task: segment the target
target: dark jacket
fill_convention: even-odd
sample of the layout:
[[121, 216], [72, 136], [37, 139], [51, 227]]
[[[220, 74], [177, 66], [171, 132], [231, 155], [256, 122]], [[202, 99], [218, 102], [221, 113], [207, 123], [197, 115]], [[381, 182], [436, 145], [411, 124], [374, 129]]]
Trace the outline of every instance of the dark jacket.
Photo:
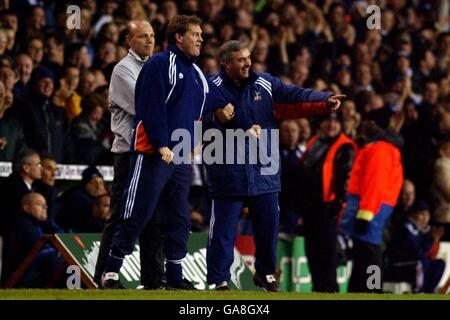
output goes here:
[[[19, 265], [25, 258], [36, 243], [44, 234], [39, 221], [26, 212], [20, 211], [13, 224], [9, 235], [5, 241], [4, 261], [2, 273], [2, 283], [6, 282], [11, 276]], [[21, 279], [18, 286], [33, 287], [41, 287], [52, 275], [60, 261], [56, 249], [47, 244], [39, 254], [37, 255], [30, 268]]]
[[68, 123], [65, 114], [64, 110], [55, 106], [47, 99], [41, 96], [32, 90], [27, 96], [20, 108], [19, 116], [24, 131], [25, 139], [29, 147], [39, 152], [50, 152], [55, 158], [58, 163], [70, 163], [72, 160], [72, 142], [70, 138]]
[[0, 211], [0, 234], [6, 236], [8, 235], [11, 229], [11, 226], [20, 210], [20, 203], [23, 196], [30, 191], [20, 175], [12, 173], [8, 178], [1, 183], [0, 188], [1, 192], [0, 197], [2, 205], [2, 209]]
[[391, 264], [395, 264], [401, 262], [416, 262], [425, 258], [432, 247], [434, 242], [429, 233], [425, 233], [418, 229], [414, 222], [407, 217], [404, 217], [399, 225], [395, 228], [390, 241], [387, 243], [386, 256]]
[[7, 143], [3, 150], [0, 150], [0, 161], [12, 161], [15, 155], [21, 151], [25, 150], [27, 147], [25, 140], [23, 131], [22, 126], [16, 116], [10, 113], [6, 113], [4, 117], [0, 119], [0, 138], [6, 138]]
[[86, 192], [83, 186], [80, 185], [64, 193], [61, 198], [61, 208], [58, 213], [56, 219], [56, 223], [68, 232], [90, 232], [94, 233], [98, 232], [102, 232], [104, 223], [95, 219], [92, 214], [95, 199]]
[[318, 206], [322, 207], [326, 204], [326, 208], [332, 210], [331, 214], [335, 216], [339, 211], [344, 200], [350, 173], [356, 153], [355, 148], [351, 143], [345, 143], [338, 147], [334, 156], [333, 163], [333, 172], [325, 179], [329, 179], [330, 189], [336, 197], [331, 201], [326, 201], [324, 194], [324, 181], [325, 177], [324, 170], [324, 164], [333, 146], [336, 142], [337, 138], [332, 139], [323, 137], [309, 143], [301, 162], [301, 174], [300, 183], [301, 185], [298, 197], [302, 199], [300, 206], [307, 211], [314, 213]]

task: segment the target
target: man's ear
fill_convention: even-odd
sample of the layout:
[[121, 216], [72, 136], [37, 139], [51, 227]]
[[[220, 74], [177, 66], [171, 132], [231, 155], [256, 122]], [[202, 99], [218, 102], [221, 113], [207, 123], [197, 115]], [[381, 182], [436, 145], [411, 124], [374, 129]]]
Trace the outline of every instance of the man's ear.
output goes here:
[[30, 205], [31, 204], [27, 203], [22, 206], [22, 210], [29, 214], [30, 214]]
[[176, 43], [182, 43], [183, 39], [183, 35], [182, 35], [178, 33], [176, 33], [175, 36]]

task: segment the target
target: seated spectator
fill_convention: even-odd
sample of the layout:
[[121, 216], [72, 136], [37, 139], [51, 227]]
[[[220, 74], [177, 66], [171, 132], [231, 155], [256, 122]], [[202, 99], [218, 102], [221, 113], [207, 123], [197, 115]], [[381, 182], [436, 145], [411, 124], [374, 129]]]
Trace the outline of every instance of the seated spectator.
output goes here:
[[47, 212], [47, 217], [46, 221], [42, 225], [45, 233], [50, 234], [64, 231], [55, 223], [55, 218], [57, 210], [57, 197], [60, 190], [55, 186], [56, 178], [57, 163], [52, 155], [48, 153], [42, 153], [40, 156], [41, 159], [42, 169], [41, 179], [36, 180], [34, 184], [35, 190], [44, 196], [48, 207]]
[[95, 200], [93, 207], [92, 214], [95, 220], [101, 224], [102, 224], [109, 219], [111, 215], [110, 208], [110, 196], [107, 194], [103, 194], [96, 197]]
[[83, 171], [81, 183], [64, 193], [61, 198], [61, 208], [58, 213], [56, 219], [56, 223], [62, 227], [65, 231], [72, 232], [102, 232], [103, 228], [103, 221], [98, 221], [93, 214], [96, 198], [106, 193], [103, 177], [95, 166], [91, 166]]
[[[2, 284], [4, 284], [12, 275], [21, 262], [22, 262], [39, 239], [41, 239], [44, 234], [40, 224], [45, 221], [47, 217], [47, 207], [45, 199], [41, 194], [33, 192], [29, 192], [22, 198], [21, 203], [20, 210], [12, 227], [10, 234], [5, 242], [4, 263], [2, 273]], [[47, 244], [41, 252], [36, 256], [27, 272], [23, 275], [18, 284], [18, 287], [29, 288], [44, 288], [52, 277], [56, 270], [63, 260], [59, 254], [54, 248]]]
[[395, 230], [385, 252], [386, 261], [385, 272], [385, 280], [390, 281], [405, 281], [409, 283], [413, 286], [415, 292], [433, 293], [443, 274], [445, 267], [445, 261], [435, 258], [439, 247], [439, 242], [443, 234], [443, 227], [430, 227], [429, 222], [430, 214], [428, 205], [422, 201], [418, 201], [411, 207], [407, 216], [403, 218], [403, 222]]
[[25, 150], [17, 155], [13, 161], [12, 172], [10, 176], [3, 182], [0, 194], [2, 206], [2, 209], [0, 215], [1, 222], [0, 234], [7, 236], [9, 234], [12, 222], [15, 220], [16, 215], [20, 208], [20, 201], [25, 194], [33, 190], [33, 184], [35, 180], [41, 178], [41, 162], [39, 154], [33, 150]]
[[96, 163], [99, 157], [108, 149], [104, 144], [105, 143], [103, 135], [105, 127], [102, 121], [103, 113], [104, 112], [99, 97], [95, 94], [84, 97], [81, 103], [83, 111], [80, 116], [75, 118], [72, 124], [72, 136], [74, 143], [74, 148], [76, 156], [76, 162], [78, 163], [91, 165]]
[[414, 203], [416, 199], [415, 185], [411, 180], [405, 179], [403, 183], [402, 190], [399, 199], [389, 223], [390, 225], [390, 229], [403, 222], [403, 220], [407, 215], [411, 207]]
[[434, 165], [433, 180], [431, 191], [432, 196], [434, 201], [435, 209], [433, 213], [433, 220], [438, 223], [444, 226], [445, 233], [443, 240], [446, 241], [450, 241], [450, 138], [441, 141], [438, 146], [439, 156]]

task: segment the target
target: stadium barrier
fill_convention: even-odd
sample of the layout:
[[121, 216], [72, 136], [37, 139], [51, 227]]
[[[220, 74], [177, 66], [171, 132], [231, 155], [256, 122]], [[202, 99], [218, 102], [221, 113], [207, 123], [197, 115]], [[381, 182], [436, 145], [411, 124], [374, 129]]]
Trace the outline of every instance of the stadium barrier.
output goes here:
[[[45, 235], [42, 239], [38, 241], [24, 260], [18, 267], [12, 276], [5, 284], [5, 288], [14, 288], [22, 276], [29, 268], [33, 260], [44, 247], [48, 243], [60, 252], [64, 259], [64, 262], [54, 276], [47, 287], [51, 288], [54, 283], [66, 272], [68, 266], [79, 266], [81, 281], [85, 288], [97, 288], [97, 284], [93, 280], [100, 243], [101, 238], [101, 234], [91, 233], [78, 234], [72, 233], [65, 234]], [[196, 289], [201, 290], [209, 290], [213, 288], [206, 283], [206, 246], [208, 237], [207, 233], [200, 232], [198, 233], [191, 233], [188, 244], [188, 254], [182, 262], [183, 270], [183, 276], [188, 280], [192, 282]], [[244, 261], [237, 250], [235, 249], [234, 261], [231, 268], [231, 277], [230, 288], [237, 290], [244, 290], [261, 291], [253, 283], [253, 274]], [[136, 244], [135, 249], [132, 254], [126, 257], [120, 272], [120, 279], [122, 284], [129, 289], [135, 289], [140, 287], [140, 265], [139, 244]]]
[[[61, 164], [57, 164], [56, 177], [57, 180], [77, 181], [82, 179], [81, 173], [89, 166], [85, 165], [75, 165]], [[113, 180], [113, 166], [96, 166], [103, 176], [105, 181], [109, 182]], [[0, 177], [7, 177], [11, 174], [12, 170], [12, 162], [0, 162]]]
[[[278, 241], [277, 258], [277, 268], [281, 270], [280, 286], [280, 290], [286, 292], [312, 292], [312, 281], [308, 266], [308, 262], [305, 251], [304, 241], [304, 237], [286, 237], [280, 236]], [[443, 294], [450, 292], [450, 242], [441, 242], [437, 256], [437, 258], [444, 260], [446, 263], [446, 268], [442, 277], [438, 285], [438, 293]], [[253, 269], [255, 260], [255, 247], [252, 236], [241, 236], [237, 239], [236, 246], [245, 262]], [[346, 265], [340, 265], [337, 270], [337, 281], [340, 293], [346, 293], [351, 272], [352, 264], [349, 260]], [[403, 282], [383, 282], [383, 290], [387, 292], [398, 293], [407, 293], [412, 291], [411, 286]]]
[[[308, 263], [305, 251], [304, 237], [280, 237], [278, 241], [277, 250], [277, 268], [281, 270], [280, 285], [280, 290], [284, 292], [312, 292], [312, 280], [309, 270]], [[250, 268], [254, 269], [254, 261], [255, 247], [252, 236], [238, 236], [236, 246], [244, 260], [248, 264]], [[339, 288], [339, 292], [346, 293], [351, 270], [351, 261], [346, 264], [339, 266], [337, 270], [337, 280]]]

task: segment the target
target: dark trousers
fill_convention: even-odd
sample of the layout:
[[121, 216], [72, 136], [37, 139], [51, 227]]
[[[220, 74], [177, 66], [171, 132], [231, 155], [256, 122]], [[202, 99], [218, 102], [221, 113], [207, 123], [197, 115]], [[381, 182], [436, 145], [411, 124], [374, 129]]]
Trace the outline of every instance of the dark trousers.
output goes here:
[[313, 287], [313, 291], [318, 292], [338, 292], [337, 277], [337, 268], [338, 264], [337, 251], [337, 216], [323, 207], [317, 206], [315, 211], [304, 215], [304, 223], [303, 227], [305, 240], [305, 250], [308, 261], [308, 265], [312, 280]]
[[215, 284], [225, 281], [229, 281], [231, 276], [230, 269], [234, 259], [234, 247], [237, 234], [237, 228], [244, 200], [248, 200], [249, 216], [253, 224], [255, 247], [256, 247], [255, 258], [255, 265], [256, 273], [263, 275], [274, 274], [276, 269], [276, 257], [277, 239], [279, 219], [278, 198], [278, 193], [269, 193], [256, 196], [248, 197], [220, 197], [213, 199], [211, 213], [210, 228], [207, 249], [207, 280], [209, 284]]
[[[168, 284], [181, 280], [181, 261], [187, 253], [187, 244], [191, 223], [190, 213], [188, 209], [188, 198], [190, 178], [189, 165], [181, 165], [167, 164], [161, 160], [159, 154], [132, 154], [126, 190], [124, 193], [121, 205], [121, 213], [113, 239], [110, 254], [107, 260], [105, 272], [119, 272], [123, 262], [123, 258], [131, 253], [138, 238], [144, 228], [152, 218], [156, 209], [161, 210], [161, 218], [165, 240], [164, 245], [164, 253], [166, 260], [166, 275]], [[174, 272], [169, 272], [168, 263], [179, 266], [176, 268], [170, 267]]]
[[[116, 230], [120, 214], [121, 201], [126, 187], [131, 154], [129, 153], [114, 154], [114, 177], [111, 190], [111, 217], [105, 224], [100, 245], [96, 266], [94, 280], [98, 285], [101, 281], [101, 276], [104, 271], [106, 262], [109, 252], [114, 234]], [[164, 239], [160, 224], [158, 222], [157, 218], [160, 213], [155, 212], [155, 215], [145, 227], [139, 236], [140, 250], [141, 274], [141, 284], [150, 288], [160, 286], [164, 279], [164, 258], [163, 249]]]
[[433, 260], [426, 258], [419, 261], [416, 260], [407, 262], [402, 261], [392, 264], [386, 268], [384, 278], [388, 281], [392, 281], [399, 282], [404, 281], [410, 283], [414, 289], [415, 292], [433, 293], [440, 280], [441, 279], [445, 269], [445, 261], [438, 259]]
[[348, 292], [352, 292], [381, 293], [381, 289], [368, 289], [367, 281], [373, 273], [368, 272], [368, 266], [378, 266], [380, 271], [381, 280], [379, 281], [381, 285], [383, 282], [381, 270], [382, 270], [382, 255], [380, 246], [376, 245], [353, 238], [353, 246], [352, 253], [353, 263], [351, 275], [348, 288]]

